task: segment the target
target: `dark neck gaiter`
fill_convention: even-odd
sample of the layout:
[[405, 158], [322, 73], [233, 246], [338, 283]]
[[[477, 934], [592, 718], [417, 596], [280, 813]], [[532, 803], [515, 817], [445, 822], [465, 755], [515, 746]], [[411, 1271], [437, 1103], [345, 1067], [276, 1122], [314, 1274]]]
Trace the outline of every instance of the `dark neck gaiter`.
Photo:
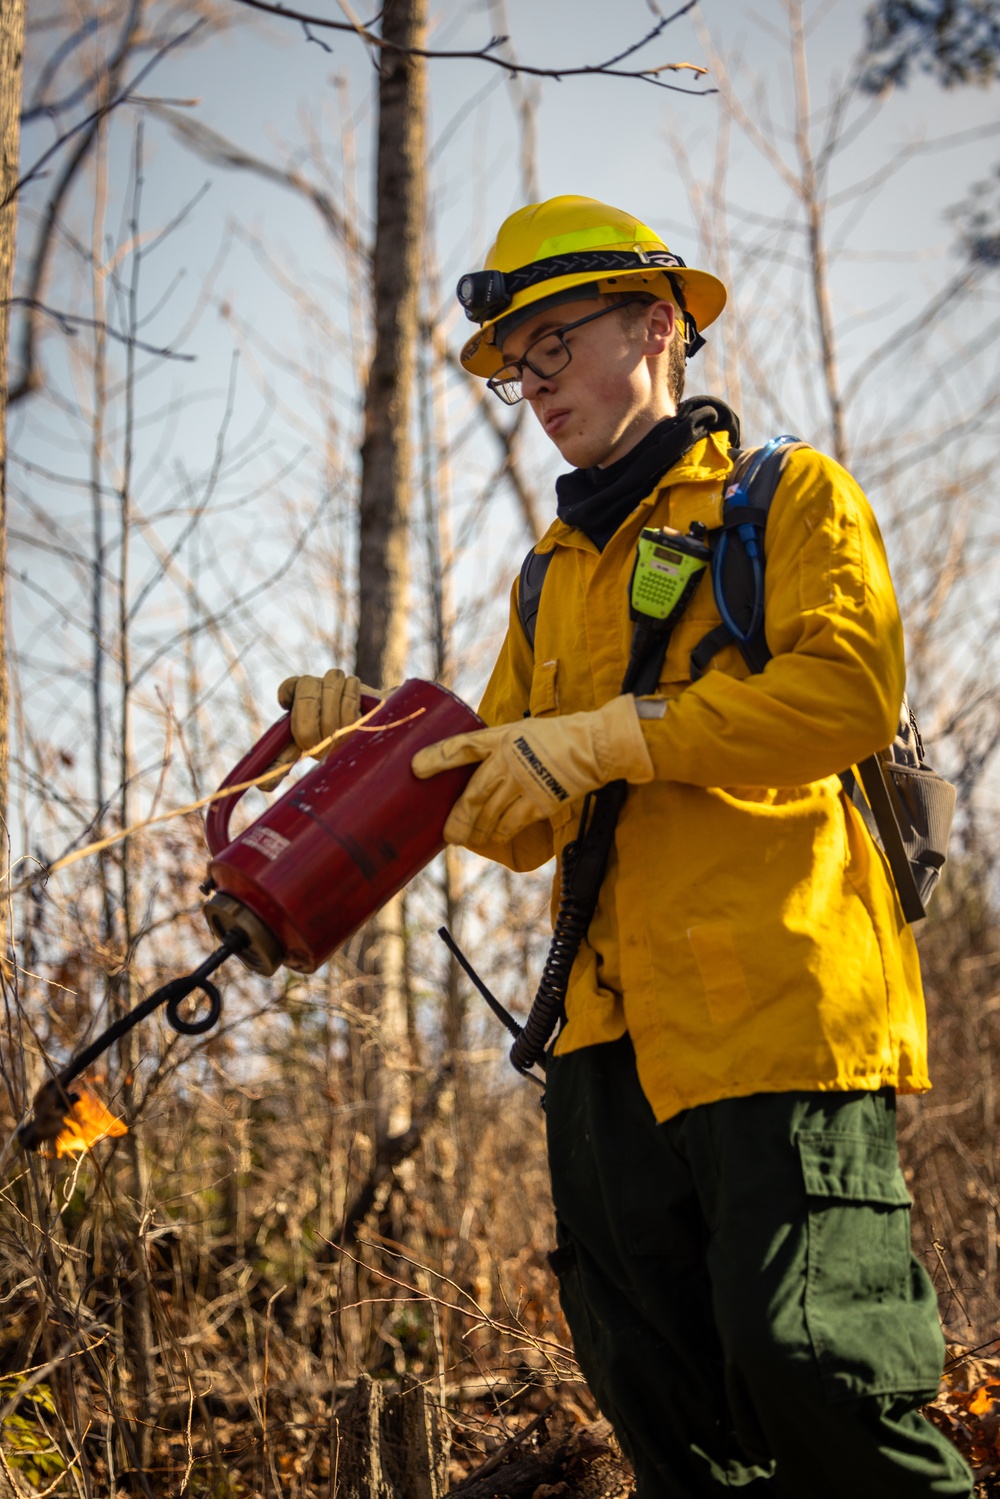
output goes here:
[[601, 551], [625, 519], [650, 492], [658, 481], [690, 448], [713, 431], [728, 430], [732, 447], [740, 445], [739, 419], [725, 403], [708, 397], [695, 397], [681, 403], [675, 416], [662, 420], [622, 458], [609, 466], [577, 469], [556, 479], [557, 515], [566, 523], [582, 531]]

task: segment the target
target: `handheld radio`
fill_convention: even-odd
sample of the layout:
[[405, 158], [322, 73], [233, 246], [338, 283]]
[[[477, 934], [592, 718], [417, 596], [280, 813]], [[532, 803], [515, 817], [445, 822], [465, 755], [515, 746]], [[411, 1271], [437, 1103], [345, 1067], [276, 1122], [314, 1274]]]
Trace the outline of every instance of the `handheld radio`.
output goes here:
[[646, 528], [641, 532], [629, 586], [629, 613], [635, 625], [628, 671], [622, 689], [641, 695], [655, 690], [670, 634], [689, 603], [711, 558], [705, 525], [693, 521], [687, 535], [668, 529]]
[[700, 522], [694, 522], [687, 536], [670, 530], [645, 528], [641, 533], [629, 588], [630, 616], [633, 620], [654, 622], [661, 626], [675, 623], [686, 606], [711, 556], [705, 539], [706, 529]]

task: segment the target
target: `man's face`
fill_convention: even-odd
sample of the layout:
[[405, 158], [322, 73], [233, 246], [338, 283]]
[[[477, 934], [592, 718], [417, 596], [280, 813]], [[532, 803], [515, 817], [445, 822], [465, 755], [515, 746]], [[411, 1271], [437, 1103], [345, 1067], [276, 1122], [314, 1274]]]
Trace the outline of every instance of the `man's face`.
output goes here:
[[[523, 394], [543, 428], [566, 461], [577, 467], [605, 466], [624, 456], [659, 420], [674, 414], [675, 407], [667, 389], [668, 346], [674, 329], [675, 310], [670, 302], [659, 301], [642, 310], [630, 305], [566, 333], [565, 340], [572, 354], [571, 362], [554, 376], [539, 377], [525, 365], [522, 375]], [[501, 346], [505, 360], [519, 359], [540, 336], [590, 314], [600, 305], [593, 297], [545, 309], [518, 325]]]

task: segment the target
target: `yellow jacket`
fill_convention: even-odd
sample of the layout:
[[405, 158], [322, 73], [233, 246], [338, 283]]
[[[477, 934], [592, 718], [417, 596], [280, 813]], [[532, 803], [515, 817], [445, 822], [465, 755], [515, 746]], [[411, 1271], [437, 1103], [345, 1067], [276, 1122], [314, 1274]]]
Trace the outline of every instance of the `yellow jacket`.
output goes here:
[[[631, 1034], [643, 1088], [661, 1122], [688, 1106], [761, 1091], [928, 1088], [925, 1017], [915, 943], [903, 920], [887, 867], [836, 775], [893, 739], [904, 686], [903, 634], [881, 538], [868, 502], [852, 478], [834, 461], [810, 449], [791, 452], [770, 510], [766, 533], [765, 630], [773, 658], [762, 673], [750, 675], [734, 645], [720, 652], [701, 681], [690, 683], [689, 652], [719, 618], [707, 573], [671, 640], [657, 694], [669, 700], [664, 717], [642, 721], [657, 779], [629, 790], [595, 917], [573, 968], [558, 1054]], [[632, 640], [626, 592], [642, 526], [718, 525], [730, 462], [722, 434], [702, 440], [669, 471], [600, 553], [584, 534], [556, 519], [535, 550], [555, 552], [547, 572], [533, 653], [519, 620], [515, 582], [508, 633], [479, 710], [488, 724], [593, 709], [618, 694]], [[581, 806], [576, 803], [556, 826], [540, 822], [489, 855], [515, 869], [538, 868], [576, 834]]]

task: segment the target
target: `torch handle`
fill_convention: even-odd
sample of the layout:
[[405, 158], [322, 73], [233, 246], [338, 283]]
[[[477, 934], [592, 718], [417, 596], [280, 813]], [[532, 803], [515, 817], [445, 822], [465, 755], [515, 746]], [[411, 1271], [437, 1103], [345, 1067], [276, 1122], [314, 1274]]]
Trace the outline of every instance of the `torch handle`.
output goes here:
[[[229, 826], [232, 813], [247, 788], [245, 783], [257, 779], [269, 769], [282, 751], [293, 743], [290, 713], [284, 715], [272, 725], [230, 772], [220, 786], [220, 791], [231, 785], [244, 787], [228, 796], [220, 797], [211, 804], [206, 815], [205, 826], [207, 844], [212, 858], [218, 856], [231, 842]], [[362, 715], [370, 712], [378, 706], [380, 699], [362, 694], [361, 701]]]

